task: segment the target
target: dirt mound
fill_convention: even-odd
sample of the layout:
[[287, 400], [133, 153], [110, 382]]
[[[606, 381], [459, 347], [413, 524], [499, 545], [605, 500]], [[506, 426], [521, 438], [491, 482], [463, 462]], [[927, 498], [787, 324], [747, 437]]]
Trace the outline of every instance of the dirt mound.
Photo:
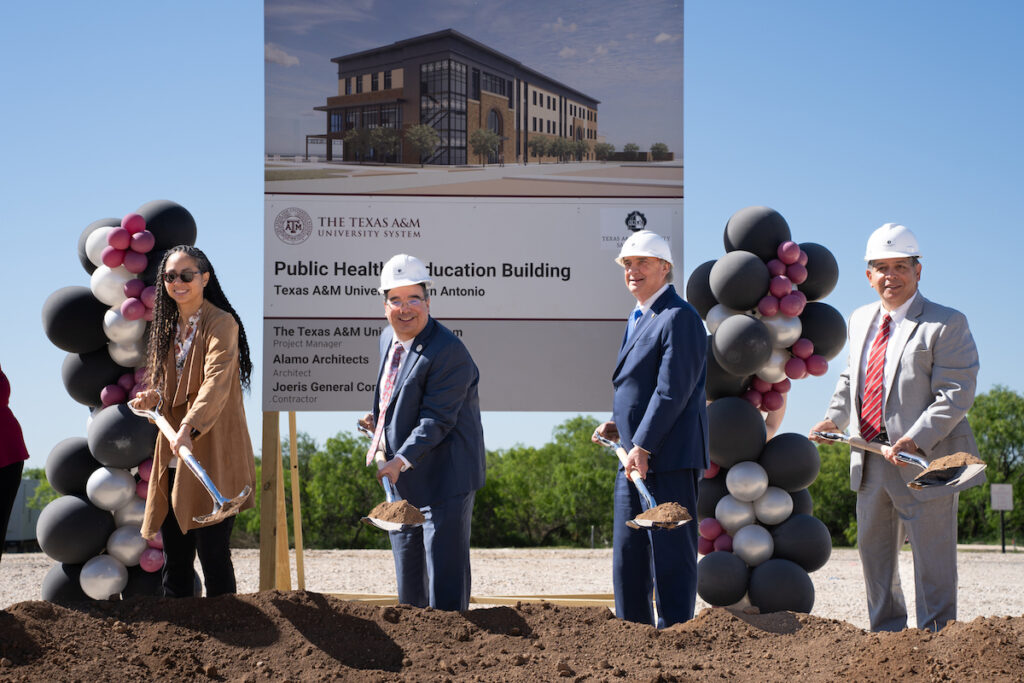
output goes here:
[[76, 610], [42, 602], [20, 602], [0, 614], [0, 681], [79, 680], [189, 680], [254, 681], [267, 680], [424, 681], [465, 680], [516, 682], [567, 679], [578, 681], [680, 681], [703, 680], [767, 681], [812, 680], [1024, 680], [1024, 617], [979, 618], [969, 623], [953, 623], [937, 635], [913, 629], [893, 634], [870, 634], [843, 622], [793, 613], [758, 615], [719, 609], [705, 610], [692, 621], [662, 631], [616, 620], [606, 608], [560, 607], [543, 602], [481, 609], [461, 613], [347, 602], [314, 592], [271, 592], [204, 599], [135, 598], [121, 602], [90, 603]]

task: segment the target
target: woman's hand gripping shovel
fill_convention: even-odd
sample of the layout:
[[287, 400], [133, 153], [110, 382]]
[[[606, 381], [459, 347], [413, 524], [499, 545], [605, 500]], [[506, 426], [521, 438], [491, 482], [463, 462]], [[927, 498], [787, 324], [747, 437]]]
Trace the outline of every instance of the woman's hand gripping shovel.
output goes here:
[[[930, 463], [923, 458], [906, 452], [899, 451], [894, 455], [897, 461], [913, 465], [924, 470], [906, 485], [910, 488], [921, 489], [947, 486], [954, 487], [971, 480], [986, 469], [986, 463], [968, 453], [960, 452], [934, 460]], [[851, 437], [840, 433], [815, 431], [813, 435], [828, 441], [847, 443], [852, 446], [876, 453], [882, 454], [882, 444], [868, 442], [859, 437]]]
[[[670, 519], [664, 520], [655, 510], [658, 506], [637, 470], [633, 469], [627, 473], [630, 479], [636, 487], [641, 499], [641, 504], [645, 511], [633, 519], [626, 522], [627, 526], [635, 529], [644, 528], [677, 529], [692, 519], [688, 512], [683, 508], [672, 503], [665, 504], [662, 508], [667, 508], [668, 506], [679, 507], [678, 511], [667, 510]], [[603, 445], [613, 449], [625, 469], [627, 467], [628, 455], [623, 446], [619, 443], [614, 442], [595, 432], [594, 438]], [[650, 517], [660, 517], [656, 519]]]
[[[212, 512], [207, 514], [193, 517], [194, 521], [203, 524], [211, 524], [219, 522], [236, 513], [242, 504], [251, 493], [251, 487], [246, 485], [238, 495], [230, 499], [225, 498], [218, 490], [202, 466], [187, 447], [181, 446], [177, 454], [191, 472], [198, 478], [213, 500], [214, 507]], [[150, 419], [157, 425], [164, 437], [171, 441], [177, 436], [175, 431], [164, 417], [158, 411], [163, 397], [159, 397], [156, 409], [142, 409], [137, 406], [135, 398], [127, 404], [136, 415]]]
[[[420, 511], [402, 498], [398, 493], [389, 477], [383, 476], [381, 480], [385, 493], [385, 503], [378, 505], [366, 516], [362, 517], [361, 521], [384, 531], [407, 531], [422, 525], [425, 519]], [[378, 452], [376, 462], [379, 470], [385, 463], [382, 453]], [[360, 424], [358, 428], [363, 434], [373, 438], [373, 433]]]

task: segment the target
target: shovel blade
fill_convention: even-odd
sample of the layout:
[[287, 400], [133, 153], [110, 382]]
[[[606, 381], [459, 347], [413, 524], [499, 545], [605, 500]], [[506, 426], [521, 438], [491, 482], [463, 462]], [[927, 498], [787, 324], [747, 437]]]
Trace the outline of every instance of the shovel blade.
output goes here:
[[214, 510], [207, 514], [193, 517], [193, 520], [201, 524], [212, 524], [220, 522], [229, 517], [237, 513], [241, 506], [249, 496], [251, 491], [251, 487], [247, 485], [243, 489], [236, 497], [224, 501], [219, 505], [215, 503]]
[[906, 485], [916, 490], [938, 487], [955, 487], [967, 482], [984, 472], [987, 464], [981, 463], [930, 472], [924, 472]]
[[670, 530], [679, 528], [691, 520], [673, 521], [669, 522], [637, 519], [632, 519], [625, 522], [627, 526], [633, 529], [648, 529], [653, 528]]
[[360, 521], [376, 528], [389, 532], [402, 532], [411, 530], [418, 526], [423, 526], [420, 524], [405, 524], [398, 522], [386, 521], [378, 518], [367, 516], [363, 516]]

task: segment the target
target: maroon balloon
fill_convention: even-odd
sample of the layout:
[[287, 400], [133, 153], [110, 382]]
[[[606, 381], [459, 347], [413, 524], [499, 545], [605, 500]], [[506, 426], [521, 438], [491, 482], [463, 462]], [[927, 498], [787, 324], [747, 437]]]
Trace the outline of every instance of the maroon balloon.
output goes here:
[[716, 477], [720, 470], [720, 467], [717, 463], [711, 462], [708, 467], [704, 472], [703, 477], [706, 479], [710, 479]]
[[790, 379], [786, 378], [772, 385], [772, 390], [782, 394], [786, 393], [790, 390], [792, 385]]
[[792, 291], [792, 283], [788, 277], [780, 275], [772, 278], [770, 282], [769, 291], [770, 294], [781, 299]]
[[122, 265], [126, 253], [125, 251], [108, 245], [107, 247], [104, 247], [101, 253], [101, 260], [104, 265], [112, 269]]
[[133, 373], [125, 373], [118, 378], [117, 383], [125, 392], [130, 392], [135, 384], [134, 375]]
[[787, 265], [797, 262], [799, 258], [800, 248], [798, 244], [792, 241], [785, 241], [778, 246], [777, 253], [779, 260], [783, 263]]
[[782, 314], [788, 317], [797, 317], [802, 313], [806, 304], [806, 297], [802, 292], [794, 291], [780, 299], [779, 307]]
[[801, 379], [807, 375], [807, 370], [805, 360], [795, 357], [791, 357], [785, 364], [785, 371], [787, 376], [792, 379]]
[[144, 230], [132, 235], [130, 245], [131, 250], [140, 253], [147, 253], [152, 250], [155, 244], [155, 236], [149, 231]]
[[828, 367], [828, 361], [821, 355], [814, 354], [806, 359], [806, 368], [809, 375], [816, 376], [821, 376], [827, 373]]
[[761, 299], [758, 304], [758, 310], [760, 314], [766, 317], [770, 317], [776, 315], [779, 310], [779, 299], [776, 297], [769, 294]]
[[713, 541], [705, 538], [703, 536], [699, 536], [697, 540], [697, 550], [700, 555], [707, 555], [715, 551]]
[[112, 384], [104, 387], [100, 393], [101, 404], [104, 407], [124, 402], [127, 397], [127, 392], [117, 384]]
[[701, 537], [710, 541], [714, 540], [724, 532], [724, 530], [720, 522], [716, 519], [712, 517], [703, 519], [698, 525], [698, 532]]
[[772, 390], [772, 384], [760, 378], [761, 377], [753, 376], [751, 383], [751, 388], [763, 394], [764, 393]]
[[775, 411], [781, 409], [784, 404], [784, 399], [781, 393], [774, 391], [769, 391], [764, 394], [762, 405], [763, 409], [769, 412]]
[[760, 408], [762, 401], [762, 393], [753, 389], [749, 389], [741, 396], [746, 400], [752, 404], [756, 408]]
[[129, 213], [121, 219], [121, 226], [131, 234], [136, 234], [146, 229], [146, 222], [144, 217], [137, 213]]
[[122, 250], [126, 250], [130, 247], [131, 235], [124, 227], [114, 227], [108, 234], [107, 239], [108, 245], [116, 249]]
[[814, 350], [813, 342], [806, 338], [801, 338], [791, 346], [791, 353], [795, 356], [806, 360], [808, 358], [813, 354]]
[[142, 292], [145, 287], [145, 283], [140, 279], [136, 278], [126, 282], [123, 289], [125, 296], [129, 298], [140, 298]]
[[146, 270], [148, 263], [148, 259], [146, 255], [135, 251], [126, 251], [124, 254], [124, 265], [127, 270], [132, 273], [137, 274], [141, 273]]
[[799, 263], [795, 263], [788, 266], [786, 271], [786, 275], [794, 284], [799, 285], [806, 281], [808, 274], [807, 268]]
[[785, 264], [777, 258], [769, 260], [766, 264], [768, 268], [769, 272], [772, 277], [784, 275], [786, 274], [786, 264]]
[[723, 533], [714, 540], [714, 550], [719, 551], [732, 552], [733, 547], [732, 538], [728, 533]]
[[797, 262], [798, 263], [803, 266], [806, 266], [809, 260], [808, 255], [803, 249], [801, 249], [799, 255]]
[[147, 309], [152, 309], [155, 303], [156, 291], [155, 286], [148, 286], [143, 289], [141, 293], [140, 298]]
[[145, 315], [147, 309], [139, 299], [134, 298], [130, 298], [121, 303], [120, 309], [122, 316], [127, 320], [132, 321], [140, 319]]

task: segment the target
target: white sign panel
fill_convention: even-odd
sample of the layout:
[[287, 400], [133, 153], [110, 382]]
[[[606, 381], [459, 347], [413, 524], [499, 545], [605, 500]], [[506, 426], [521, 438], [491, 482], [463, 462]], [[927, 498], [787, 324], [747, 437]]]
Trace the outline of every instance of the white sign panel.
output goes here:
[[264, 410], [368, 410], [379, 368], [378, 336], [385, 322], [382, 296], [377, 291], [381, 266], [396, 253], [409, 253], [425, 261], [432, 275], [431, 314], [463, 339], [481, 371], [481, 401], [483, 410], [553, 410], [593, 412], [610, 410], [612, 372], [626, 318], [634, 302], [625, 288], [621, 268], [612, 261], [621, 242], [637, 227], [645, 226], [669, 238], [676, 263], [682, 263], [682, 201], [678, 199], [642, 199], [466, 197], [433, 198], [267, 195], [265, 218]]
[[1013, 510], [1013, 488], [1012, 484], [991, 484], [991, 506], [992, 510]]

